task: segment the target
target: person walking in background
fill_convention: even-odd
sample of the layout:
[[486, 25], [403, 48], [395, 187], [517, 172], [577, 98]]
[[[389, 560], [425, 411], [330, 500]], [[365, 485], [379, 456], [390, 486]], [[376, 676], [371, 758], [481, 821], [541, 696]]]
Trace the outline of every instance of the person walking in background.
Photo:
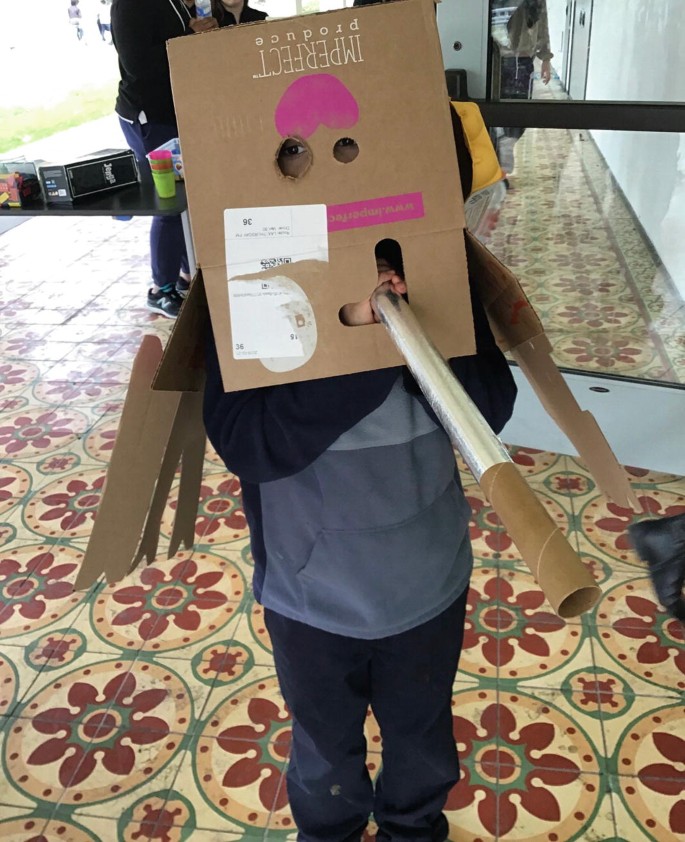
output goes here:
[[97, 19], [98, 28], [102, 41], [109, 44], [112, 44], [111, 31], [111, 4], [112, 0], [100, 0], [100, 4]]
[[551, 60], [554, 55], [551, 51], [546, 0], [521, 0], [507, 22], [509, 47], [513, 54], [502, 57], [500, 97], [504, 99], [515, 98], [532, 98], [532, 82], [535, 69], [534, 60], [539, 59], [541, 63], [540, 76], [542, 83], [547, 85], [551, 78]]
[[[113, 0], [111, 11], [111, 30], [113, 43], [118, 54], [120, 78], [115, 109], [128, 145], [135, 153], [142, 172], [150, 172], [146, 154], [178, 135], [167, 56], [166, 43], [170, 39], [216, 28], [218, 22], [212, 17], [199, 20], [192, 17], [183, 0]], [[150, 241], [152, 284], [148, 291], [146, 305], [151, 310], [168, 318], [177, 316], [190, 279], [181, 215], [154, 217], [151, 228]]]
[[79, 0], [70, 0], [70, 5], [68, 9], [68, 15], [70, 23], [75, 29], [77, 40], [82, 41], [84, 33], [82, 26], [82, 13], [80, 7]]
[[[504, 99], [532, 99], [536, 59], [540, 61], [540, 79], [545, 86], [550, 83], [552, 71], [550, 41], [546, 0], [520, 0], [516, 6], [509, 0], [497, 0], [493, 7], [493, 35], [499, 56], [499, 98]], [[517, 127], [491, 128], [491, 136], [503, 171], [509, 176], [515, 169], [514, 148], [525, 129]], [[499, 23], [502, 19], [497, 13], [499, 9], [506, 14], [506, 33]]]

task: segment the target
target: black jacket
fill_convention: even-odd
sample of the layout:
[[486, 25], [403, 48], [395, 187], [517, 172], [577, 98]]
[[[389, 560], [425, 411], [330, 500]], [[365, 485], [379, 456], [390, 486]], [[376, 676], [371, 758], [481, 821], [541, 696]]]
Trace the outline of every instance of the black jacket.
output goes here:
[[217, 18], [220, 27], [232, 26], [232, 25], [262, 21], [267, 18], [267, 13], [253, 9], [245, 2], [239, 21], [235, 21], [235, 16], [231, 13], [222, 8], [223, 14], [222, 19]]
[[113, 0], [111, 12], [112, 39], [118, 54], [121, 80], [119, 86], [115, 109], [118, 115], [127, 120], [136, 120], [140, 112], [144, 111], [148, 121], [174, 125], [176, 121], [172, 96], [166, 42], [172, 38], [191, 33], [189, 27], [190, 13], [182, 0]]

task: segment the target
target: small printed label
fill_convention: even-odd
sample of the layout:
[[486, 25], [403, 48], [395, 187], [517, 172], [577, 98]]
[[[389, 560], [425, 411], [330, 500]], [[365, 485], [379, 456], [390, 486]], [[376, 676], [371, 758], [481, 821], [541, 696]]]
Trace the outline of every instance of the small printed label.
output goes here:
[[303, 357], [304, 353], [300, 331], [305, 326], [306, 315], [302, 307], [298, 308], [297, 298], [284, 279], [277, 278], [269, 280], [231, 280], [228, 284], [233, 356], [235, 360], [268, 358]]
[[326, 206], [322, 204], [233, 209], [224, 210], [226, 261], [228, 279], [304, 260], [328, 261], [328, 239]]

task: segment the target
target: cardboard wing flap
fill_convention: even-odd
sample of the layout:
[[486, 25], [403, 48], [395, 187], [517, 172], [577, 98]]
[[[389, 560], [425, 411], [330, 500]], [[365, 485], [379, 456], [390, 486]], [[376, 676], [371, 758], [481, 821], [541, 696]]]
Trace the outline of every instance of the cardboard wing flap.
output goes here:
[[152, 392], [151, 383], [162, 356], [162, 346], [158, 337], [145, 335], [134, 361], [131, 377], [102, 497], [82, 565], [75, 583], [75, 589], [87, 589], [104, 573], [109, 583], [120, 581], [130, 570], [135, 559], [180, 400], [180, 393]]
[[167, 554], [169, 558], [173, 557], [182, 545], [188, 550], [192, 549], [195, 539], [195, 528], [198, 508], [201, 492], [206, 443], [206, 436], [202, 416], [203, 392], [197, 393], [185, 393], [182, 398], [180, 413], [184, 427], [184, 439], [181, 457], [181, 471], [174, 523]]
[[174, 555], [182, 543], [188, 548], [193, 546], [195, 521], [199, 502], [205, 446], [205, 435], [202, 423], [202, 392], [153, 391], [152, 382], [162, 356], [162, 346], [158, 337], [147, 335], [142, 342], [133, 364], [131, 377], [102, 497], [83, 562], [75, 584], [77, 590], [88, 588], [104, 573], [108, 583], [120, 581], [145, 557], [150, 564], [156, 558], [162, 517], [179, 462], [182, 467], [169, 557]]
[[[377, 283], [374, 247], [386, 238], [400, 245], [411, 303], [442, 354], [449, 357], [471, 354], [475, 349], [463, 237], [464, 211], [433, 0], [397, 0], [393, 3], [227, 28], [169, 42], [168, 52], [196, 255], [202, 271], [224, 386], [227, 391], [340, 375], [400, 364], [399, 355], [381, 326], [345, 327], [338, 318], [341, 306], [367, 298]], [[204, 79], [231, 80], [221, 86], [202, 84]]]
[[551, 354], [552, 348], [546, 336], [541, 334], [513, 348], [511, 354], [532, 386], [544, 408], [577, 449], [580, 457], [588, 467], [599, 487], [606, 496], [624, 508], [640, 511], [641, 506], [628, 481], [626, 473], [619, 464], [594, 417], [589, 411], [581, 409], [553, 360]]
[[551, 355], [552, 350], [541, 323], [515, 275], [472, 235], [467, 232], [466, 239], [469, 268], [474, 277], [497, 343], [505, 351], [509, 351], [532, 386], [546, 411], [574, 445], [602, 491], [607, 497], [624, 507], [639, 511], [640, 506], [627, 478], [591, 412], [581, 409], [569, 387], [556, 366]]
[[162, 519], [179, 463], [181, 470], [178, 495], [176, 500], [173, 532], [168, 551], [168, 558], [173, 557], [183, 543], [187, 549], [191, 549], [194, 543], [195, 523], [199, 499], [206, 440], [202, 418], [202, 392], [185, 392], [180, 395], [180, 399], [167, 446], [163, 459], [141, 541], [133, 564], [145, 558], [150, 565], [156, 558]]
[[152, 381], [152, 388], [161, 391], [193, 392], [202, 391], [205, 379], [204, 345], [209, 325], [209, 317], [202, 273], [199, 271], [190, 286], [186, 299], [175, 322]]

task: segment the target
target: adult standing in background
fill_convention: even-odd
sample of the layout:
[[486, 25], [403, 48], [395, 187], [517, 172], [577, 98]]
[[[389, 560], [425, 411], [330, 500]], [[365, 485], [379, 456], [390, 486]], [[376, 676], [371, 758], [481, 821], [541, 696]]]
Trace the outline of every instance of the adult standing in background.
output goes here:
[[[493, 17], [493, 37], [497, 43], [499, 55], [499, 99], [531, 99], [536, 59], [541, 61], [540, 78], [544, 86], [550, 82], [552, 70], [548, 14], [546, 0], [496, 0], [493, 6], [493, 14], [499, 9], [507, 13], [511, 12], [506, 20], [506, 32], [499, 33]], [[511, 174], [515, 168], [514, 147], [525, 131], [521, 127], [507, 128], [492, 128], [491, 134], [501, 166], [505, 173]]]
[[542, 83], [547, 85], [551, 78], [551, 60], [554, 55], [551, 51], [546, 0], [521, 0], [507, 22], [509, 46], [514, 55], [502, 59], [501, 98], [530, 98], [532, 91], [532, 79], [534, 72], [534, 60], [538, 58], [541, 62], [540, 76]]
[[212, 0], [212, 12], [220, 27], [225, 27], [238, 24], [262, 21], [267, 18], [267, 13], [260, 11], [251, 8], [246, 0]]
[[[170, 39], [216, 28], [218, 24], [214, 17], [194, 19], [183, 0], [113, 0], [111, 12], [112, 39], [118, 54], [120, 79], [115, 109], [128, 145], [135, 153], [141, 168], [150, 169], [145, 154], [179, 135], [172, 95], [166, 43]], [[153, 217], [150, 235], [152, 284], [148, 291], [146, 305], [151, 310], [168, 318], [176, 318], [190, 279], [181, 215]]]
[[100, 0], [100, 4], [97, 19], [97, 23], [101, 38], [106, 43], [112, 44], [111, 33], [111, 4], [112, 0]]

